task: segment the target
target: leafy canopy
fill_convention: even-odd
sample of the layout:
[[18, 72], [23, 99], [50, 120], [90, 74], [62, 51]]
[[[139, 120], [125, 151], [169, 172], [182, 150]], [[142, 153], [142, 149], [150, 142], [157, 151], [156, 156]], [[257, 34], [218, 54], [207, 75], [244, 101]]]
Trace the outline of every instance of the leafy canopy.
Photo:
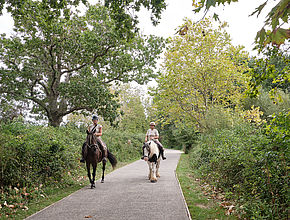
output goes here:
[[[263, 26], [257, 33], [255, 41], [257, 44], [257, 48], [263, 49], [267, 44], [271, 44], [279, 47], [282, 44], [288, 39], [290, 38], [290, 32], [289, 27], [285, 29], [285, 28], [280, 27], [284, 24], [288, 24], [289, 20], [290, 10], [290, 4], [289, 0], [280, 0], [270, 11], [267, 16]], [[238, 2], [238, 0], [193, 0], [193, 5], [195, 8], [194, 13], [200, 13], [201, 9], [205, 9], [205, 14], [211, 8], [215, 7], [222, 4], [223, 6], [226, 3], [230, 4], [234, 2]], [[255, 15], [259, 16], [261, 12], [270, 0], [265, 0], [265, 2], [256, 8], [251, 15], [251, 16]], [[218, 19], [218, 15], [214, 14], [215, 19]]]
[[269, 47], [266, 47], [262, 58], [252, 58], [249, 64], [250, 69], [247, 73], [250, 79], [249, 83], [248, 94], [251, 97], [256, 97], [259, 92], [259, 88], [262, 86], [269, 90], [272, 97], [276, 94], [277, 89], [281, 89], [285, 92], [290, 92], [290, 72], [289, 65], [290, 57], [289, 53], [285, 50]]
[[203, 129], [203, 120], [207, 112], [215, 106], [222, 106], [228, 108], [233, 108], [240, 102], [242, 92], [245, 88], [245, 78], [243, 73], [247, 68], [247, 54], [243, 52], [241, 47], [235, 47], [231, 45], [230, 37], [223, 29], [222, 23], [217, 29], [213, 28], [212, 20], [205, 19], [195, 25], [193, 21], [186, 19], [184, 25], [188, 27], [187, 34], [174, 37], [169, 39], [169, 45], [165, 54], [165, 60], [163, 64], [163, 70], [158, 79], [158, 86], [154, 94], [154, 103], [164, 122], [171, 122], [188, 127], [189, 126], [195, 126], [199, 129]]
[[155, 76], [154, 70], [156, 61], [162, 50], [163, 44], [162, 39], [153, 36], [143, 37], [136, 35], [131, 38], [122, 35], [116, 21], [112, 18], [108, 9], [100, 5], [90, 6], [85, 15], [81, 16], [71, 10], [67, 13], [69, 20], [65, 15], [64, 10], [55, 11], [40, 2], [27, 0], [22, 10], [19, 14], [19, 19], [15, 19], [14, 36], [8, 37], [2, 34], [0, 38], [0, 62], [3, 64], [0, 69], [0, 95], [8, 99], [32, 101], [34, 106], [31, 112], [45, 115], [52, 126], [57, 126], [62, 122], [62, 117], [70, 113], [80, 110], [95, 110], [107, 120], [113, 122], [117, 115], [118, 102], [116, 98], [117, 94], [110, 93], [110, 88], [111, 83], [136, 81], [141, 84], [146, 82]]

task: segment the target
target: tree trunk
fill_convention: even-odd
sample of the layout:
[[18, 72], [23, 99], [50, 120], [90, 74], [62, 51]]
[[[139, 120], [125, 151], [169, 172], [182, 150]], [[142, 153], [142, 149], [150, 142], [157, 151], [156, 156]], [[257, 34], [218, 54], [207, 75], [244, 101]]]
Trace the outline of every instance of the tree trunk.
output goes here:
[[62, 121], [62, 117], [59, 116], [55, 114], [52, 114], [51, 118], [50, 116], [49, 119], [49, 125], [55, 127], [59, 127]]

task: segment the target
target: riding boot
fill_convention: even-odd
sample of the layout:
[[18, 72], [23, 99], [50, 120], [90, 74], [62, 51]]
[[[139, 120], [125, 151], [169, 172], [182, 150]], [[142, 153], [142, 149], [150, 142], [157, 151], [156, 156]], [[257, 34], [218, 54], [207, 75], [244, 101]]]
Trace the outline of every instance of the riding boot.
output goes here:
[[142, 155], [141, 160], [144, 160], [144, 156], [145, 158], [144, 153], [144, 147], [142, 147]]
[[80, 160], [81, 163], [85, 163], [85, 158], [84, 153], [85, 155], [85, 149], [86, 143], [84, 143], [82, 147], [82, 155], [81, 153], [82, 158]]
[[164, 148], [162, 146], [158, 145], [162, 159], [165, 160], [166, 160], [166, 158], [164, 154]]
[[105, 150], [103, 146], [101, 146], [100, 149], [102, 153], [102, 160], [106, 160], [106, 155], [105, 157], [106, 153], [106, 148]]

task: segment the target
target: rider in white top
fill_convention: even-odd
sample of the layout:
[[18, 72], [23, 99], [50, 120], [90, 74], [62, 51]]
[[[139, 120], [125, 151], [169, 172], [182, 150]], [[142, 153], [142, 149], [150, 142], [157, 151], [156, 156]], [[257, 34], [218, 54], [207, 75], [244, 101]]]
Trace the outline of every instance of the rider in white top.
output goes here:
[[[98, 116], [93, 116], [92, 119], [93, 124], [89, 126], [87, 130], [87, 134], [92, 133], [97, 137], [96, 139], [99, 144], [100, 148], [100, 149], [102, 152], [103, 157], [105, 157], [107, 149], [106, 145], [102, 140], [101, 138], [102, 134], [102, 125], [98, 124]], [[88, 141], [87, 141], [83, 144], [82, 149], [82, 157], [80, 161], [80, 162], [84, 163], [85, 161], [85, 148], [87, 145]]]
[[[150, 129], [148, 129], [146, 134], [145, 141], [146, 142], [151, 140], [155, 142], [157, 145], [159, 149], [163, 160], [167, 159], [166, 158], [164, 155], [164, 149], [162, 145], [159, 141], [158, 138], [159, 140], [159, 133], [157, 129], [155, 129], [156, 124], [153, 122], [151, 122], [150, 125]], [[145, 159], [143, 158], [147, 156], [145, 155], [144, 154], [144, 147], [143, 150], [143, 155], [141, 159]]]

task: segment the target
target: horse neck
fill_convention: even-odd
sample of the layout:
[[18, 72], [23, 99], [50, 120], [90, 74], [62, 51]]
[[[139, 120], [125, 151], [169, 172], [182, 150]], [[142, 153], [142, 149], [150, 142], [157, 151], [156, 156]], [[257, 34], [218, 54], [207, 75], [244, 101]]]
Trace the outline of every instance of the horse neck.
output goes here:
[[87, 137], [87, 144], [90, 145], [96, 145], [97, 143], [96, 138], [93, 134], [89, 134]]
[[152, 154], [157, 154], [158, 155], [159, 154], [159, 150], [157, 144], [155, 142], [151, 141], [151, 143], [149, 147], [150, 149], [150, 156], [154, 155]]

